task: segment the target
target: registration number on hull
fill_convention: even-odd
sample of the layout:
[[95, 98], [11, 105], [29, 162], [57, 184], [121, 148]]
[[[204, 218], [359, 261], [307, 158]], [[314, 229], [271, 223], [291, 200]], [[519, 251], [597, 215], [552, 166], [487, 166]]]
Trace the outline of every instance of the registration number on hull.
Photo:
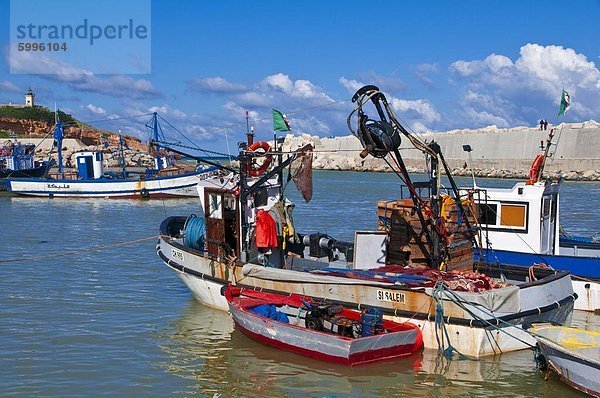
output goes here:
[[172, 257], [178, 260], [183, 261], [184, 261], [184, 256], [183, 252], [180, 251], [175, 249], [172, 249]]
[[381, 290], [377, 290], [377, 298], [379, 301], [383, 301], [399, 303], [405, 303], [405, 294], [400, 292], [392, 291]]

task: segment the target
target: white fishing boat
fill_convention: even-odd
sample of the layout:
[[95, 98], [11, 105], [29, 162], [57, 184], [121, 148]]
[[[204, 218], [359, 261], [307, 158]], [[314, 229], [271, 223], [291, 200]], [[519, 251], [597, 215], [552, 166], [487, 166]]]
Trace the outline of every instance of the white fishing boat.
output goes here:
[[600, 332], [582, 330], [580, 329], [557, 326], [540, 325], [530, 329], [535, 334], [541, 356], [537, 356], [536, 360], [542, 369], [556, 373], [563, 382], [578, 390], [595, 397], [600, 397]]
[[6, 182], [6, 190], [18, 195], [43, 197], [118, 198], [156, 199], [167, 198], [197, 197], [197, 184], [211, 184], [210, 179], [220, 172], [222, 167], [208, 160], [200, 159], [205, 164], [192, 167], [183, 167], [176, 164], [159, 145], [159, 117], [155, 112], [152, 119], [147, 125], [152, 129], [156, 155], [155, 168], [137, 173], [126, 171], [121, 141], [121, 155], [122, 171], [117, 173], [107, 173], [104, 169], [103, 151], [88, 151], [80, 152], [75, 155], [76, 171], [66, 172], [63, 167], [62, 152], [63, 126], [58, 119], [55, 127], [53, 148], [57, 148], [58, 158], [58, 171], [42, 178], [9, 178]]
[[[560, 229], [560, 181], [550, 181], [541, 179], [545, 163], [550, 154], [554, 132], [552, 128], [545, 145], [543, 154], [538, 156], [533, 163], [528, 182], [517, 182], [512, 188], [470, 188], [479, 207], [479, 223], [483, 231], [483, 241], [488, 243], [483, 245], [482, 256], [489, 261], [524, 266], [526, 269], [496, 267], [497, 277], [501, 273], [508, 279], [521, 278], [532, 279], [537, 274], [544, 274], [546, 268], [568, 271], [572, 274], [574, 289], [578, 296], [574, 306], [576, 310], [593, 311], [600, 308], [600, 245], [589, 240], [576, 237], [566, 238]], [[535, 264], [539, 265], [531, 268]]]
[[[476, 357], [526, 348], [536, 342], [524, 329], [536, 322], [570, 323], [575, 297], [569, 272], [557, 272], [534, 281], [513, 284], [490, 280], [484, 275], [473, 272], [473, 251], [469, 229], [460, 230], [454, 236], [443, 236], [433, 227], [433, 212], [425, 213], [419, 198], [413, 196], [412, 218], [417, 222], [413, 232], [421, 226], [419, 240], [422, 250], [419, 264], [415, 253], [406, 261], [398, 257], [398, 247], [393, 244], [398, 230], [356, 231], [354, 242], [343, 242], [321, 233], [298, 234], [295, 230], [291, 213], [294, 206], [284, 196], [283, 170], [291, 164], [293, 170], [289, 175], [306, 199], [312, 196], [310, 177], [311, 146], [302, 148], [269, 170], [267, 166], [278, 150], [271, 151], [265, 143], [255, 144], [250, 133], [248, 146], [240, 152], [240, 171], [218, 189], [199, 186], [201, 206], [196, 216], [168, 217], [161, 225], [157, 253], [167, 266], [174, 270], [200, 303], [227, 310], [227, 302], [220, 293], [225, 284], [235, 284], [241, 287], [279, 293], [291, 293], [334, 302], [350, 308], [376, 307], [388, 319], [398, 322], [412, 321], [422, 330], [425, 348], [455, 349], [464, 354]], [[391, 115], [384, 96], [374, 86], [368, 86], [354, 96], [361, 106], [371, 97]], [[410, 136], [394, 118], [389, 124], [389, 137], [399, 142], [398, 134]], [[392, 222], [398, 226], [405, 225], [402, 213], [391, 212]], [[438, 270], [453, 265], [462, 267], [466, 272]], [[403, 164], [397, 146], [390, 150], [399, 164]], [[366, 146], [369, 152], [386, 150], [382, 145]], [[453, 212], [464, 211], [458, 199]], [[359, 134], [369, 134], [376, 126], [367, 127]], [[406, 168], [401, 168], [402, 176], [410, 183]], [[454, 239], [455, 245], [444, 245], [445, 238]], [[434, 158], [445, 164], [440, 153]], [[253, 149], [266, 148], [267, 154]], [[439, 201], [439, 196], [431, 196], [430, 200]], [[360, 116], [365, 121], [366, 115], [361, 111]], [[255, 167], [255, 159], [263, 161]]]

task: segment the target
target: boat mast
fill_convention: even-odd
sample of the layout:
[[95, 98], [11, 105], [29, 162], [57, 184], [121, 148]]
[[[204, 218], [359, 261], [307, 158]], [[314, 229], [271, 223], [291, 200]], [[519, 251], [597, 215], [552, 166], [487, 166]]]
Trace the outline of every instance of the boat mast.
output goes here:
[[123, 141], [122, 136], [120, 128], [118, 131], [119, 137], [119, 148], [120, 162], [123, 174], [124, 177], [126, 173], [126, 166], [124, 152], [123, 145]]
[[553, 144], [552, 140], [554, 136], [554, 128], [551, 128], [548, 136], [546, 140], [545, 149], [542, 141], [542, 147], [544, 150], [543, 158], [538, 174], [538, 182], [540, 178], [541, 179], [545, 166], [547, 159], [551, 156], [550, 153], [550, 149]]
[[162, 162], [160, 154], [160, 146], [158, 143], [159, 138], [158, 135], [158, 119], [157, 112], [154, 112], [153, 115], [152, 124], [153, 134], [153, 138], [156, 150], [156, 169], [159, 170], [163, 167], [161, 167]]
[[239, 169], [239, 197], [240, 219], [240, 232], [241, 250], [240, 257], [241, 261], [247, 261], [250, 249], [247, 235], [249, 230], [249, 225], [246, 220], [245, 208], [247, 204], [248, 196], [248, 179], [247, 172], [251, 166], [252, 161], [248, 153], [247, 148], [253, 144], [254, 140], [254, 135], [253, 128], [250, 128], [249, 123], [249, 115], [247, 110], [246, 113], [247, 131], [246, 133], [247, 139], [246, 143], [240, 142]]
[[64, 131], [58, 113], [58, 111], [55, 104], [55, 122], [54, 139], [53, 146], [57, 148], [58, 160], [58, 170], [62, 178], [64, 178], [64, 173], [62, 153], [62, 144], [64, 135]]

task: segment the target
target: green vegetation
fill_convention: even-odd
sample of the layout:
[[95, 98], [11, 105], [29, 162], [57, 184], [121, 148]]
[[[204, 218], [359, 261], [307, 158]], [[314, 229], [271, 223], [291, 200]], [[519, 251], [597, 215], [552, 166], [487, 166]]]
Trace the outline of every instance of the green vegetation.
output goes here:
[[[29, 107], [19, 108], [7, 106], [0, 107], [0, 117], [7, 117], [19, 119], [42, 121], [50, 124], [54, 124], [54, 112], [51, 112], [48, 108], [42, 107], [37, 107], [33, 108]], [[77, 124], [77, 121], [70, 115], [59, 110], [58, 113], [60, 120], [66, 125]]]
[[0, 130], [0, 139], [9, 138], [10, 138], [10, 134], [9, 132], [4, 130]]

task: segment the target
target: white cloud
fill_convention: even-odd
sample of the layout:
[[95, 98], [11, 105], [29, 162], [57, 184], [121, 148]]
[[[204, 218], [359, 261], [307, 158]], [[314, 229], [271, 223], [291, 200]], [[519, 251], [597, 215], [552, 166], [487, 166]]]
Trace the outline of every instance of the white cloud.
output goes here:
[[387, 99], [398, 119], [406, 121], [413, 130], [421, 132], [423, 131], [430, 130], [433, 125], [439, 121], [441, 117], [432, 104], [427, 101], [422, 99], [412, 100], [406, 100], [392, 97]]
[[367, 81], [371, 84], [376, 86], [382, 90], [389, 93], [396, 94], [405, 90], [406, 86], [403, 81], [397, 78], [390, 76], [381, 75], [373, 71], [370, 71], [365, 73], [360, 73], [356, 76], [363, 81]]
[[323, 90], [309, 81], [300, 79], [292, 81], [289, 76], [282, 73], [278, 73], [273, 75], [268, 76], [261, 82], [260, 86], [266, 87], [268, 91], [278, 91], [291, 97], [307, 99], [318, 99], [324, 101], [333, 101]]
[[182, 111], [178, 109], [170, 107], [169, 105], [163, 104], [165, 105], [157, 106], [152, 106], [146, 109], [152, 113], [156, 112], [164, 116], [175, 117], [173, 118], [181, 119], [186, 117], [187, 115]]
[[13, 83], [9, 81], [2, 81], [4, 82], [0, 82], [0, 90], [4, 91], [15, 92], [19, 93], [24, 91], [22, 90]]
[[[514, 125], [524, 119], [532, 123], [539, 118], [557, 111], [561, 90], [566, 89], [572, 96], [572, 111], [569, 116], [578, 119], [596, 117], [600, 111], [600, 98], [597, 94], [600, 87], [600, 71], [593, 62], [588, 60], [586, 56], [572, 49], [553, 45], [544, 46], [529, 43], [521, 47], [518, 58], [514, 61], [503, 55], [492, 54], [484, 59], [468, 61], [460, 60], [450, 65], [450, 71], [457, 77], [467, 83], [467, 93], [463, 95], [463, 99], [471, 102], [474, 111], [473, 115], [485, 115], [488, 119], [498, 121], [502, 120], [508, 125]], [[485, 101], [478, 104], [471, 101], [475, 92], [483, 98], [495, 97], [495, 108], [488, 106]]]
[[99, 115], [104, 115], [107, 113], [105, 109], [101, 107], [93, 105], [94, 104], [88, 104], [88, 105], [84, 107], [86, 108], [92, 112], [93, 113]]
[[339, 83], [353, 94], [359, 89], [364, 86], [364, 84], [355, 80], [351, 80], [346, 78], [342, 76], [338, 80]]
[[[401, 99], [386, 93], [386, 97], [395, 114], [398, 119], [403, 121], [409, 125], [405, 126], [417, 131], [423, 131], [430, 130], [434, 124], [438, 122], [441, 118], [440, 114], [436, 111], [434, 106], [428, 101], [423, 99], [411, 100]], [[366, 84], [356, 80], [351, 80], [341, 76], [338, 81], [343, 86], [353, 93]]]
[[[24, 52], [19, 52], [7, 57], [11, 68], [22, 73], [38, 75], [45, 79], [64, 83], [74, 90], [97, 93], [114, 97], [125, 97], [137, 99], [144, 98], [155, 98], [161, 95], [149, 80], [141, 79], [135, 79], [129, 76], [119, 75], [112, 75], [105, 77], [100, 77], [90, 72], [43, 54]], [[47, 73], [52, 70], [52, 74]]]
[[430, 75], [439, 73], [439, 65], [436, 63], [426, 63], [424, 64], [420, 64], [415, 67], [415, 74], [416, 78], [428, 88], [433, 88], [436, 86], [434, 80], [430, 76]]
[[[202, 88], [212, 93], [221, 95], [224, 101], [222, 107], [229, 112], [214, 116], [210, 123], [222, 126], [232, 126], [238, 131], [245, 131], [245, 111], [249, 111], [250, 120], [259, 135], [271, 130], [271, 109], [276, 108], [287, 114], [295, 133], [307, 132], [313, 134], [346, 134], [345, 119], [347, 108], [338, 105], [321, 87], [306, 79], [294, 79], [283, 73], [274, 73], [253, 83], [244, 84], [232, 83], [222, 78], [205, 78], [193, 80], [197, 84], [201, 82]], [[207, 127], [207, 132], [214, 131]], [[192, 80], [187, 83], [191, 86]], [[214, 134], [223, 134], [219, 132]]]
[[259, 119], [259, 114], [257, 111], [244, 109], [244, 108], [240, 106], [236, 103], [232, 101], [227, 101], [223, 107], [225, 109], [229, 111], [234, 115], [235, 115], [239, 118], [240, 117], [245, 117], [246, 112], [248, 112], [248, 116], [250, 120], [254, 121]]
[[246, 87], [242, 84], [232, 83], [223, 78], [219, 76], [214, 77], [210, 77], [199, 79], [192, 79], [188, 80], [188, 84], [192, 90], [201, 92], [222, 94], [227, 93], [237, 93], [245, 91]]

